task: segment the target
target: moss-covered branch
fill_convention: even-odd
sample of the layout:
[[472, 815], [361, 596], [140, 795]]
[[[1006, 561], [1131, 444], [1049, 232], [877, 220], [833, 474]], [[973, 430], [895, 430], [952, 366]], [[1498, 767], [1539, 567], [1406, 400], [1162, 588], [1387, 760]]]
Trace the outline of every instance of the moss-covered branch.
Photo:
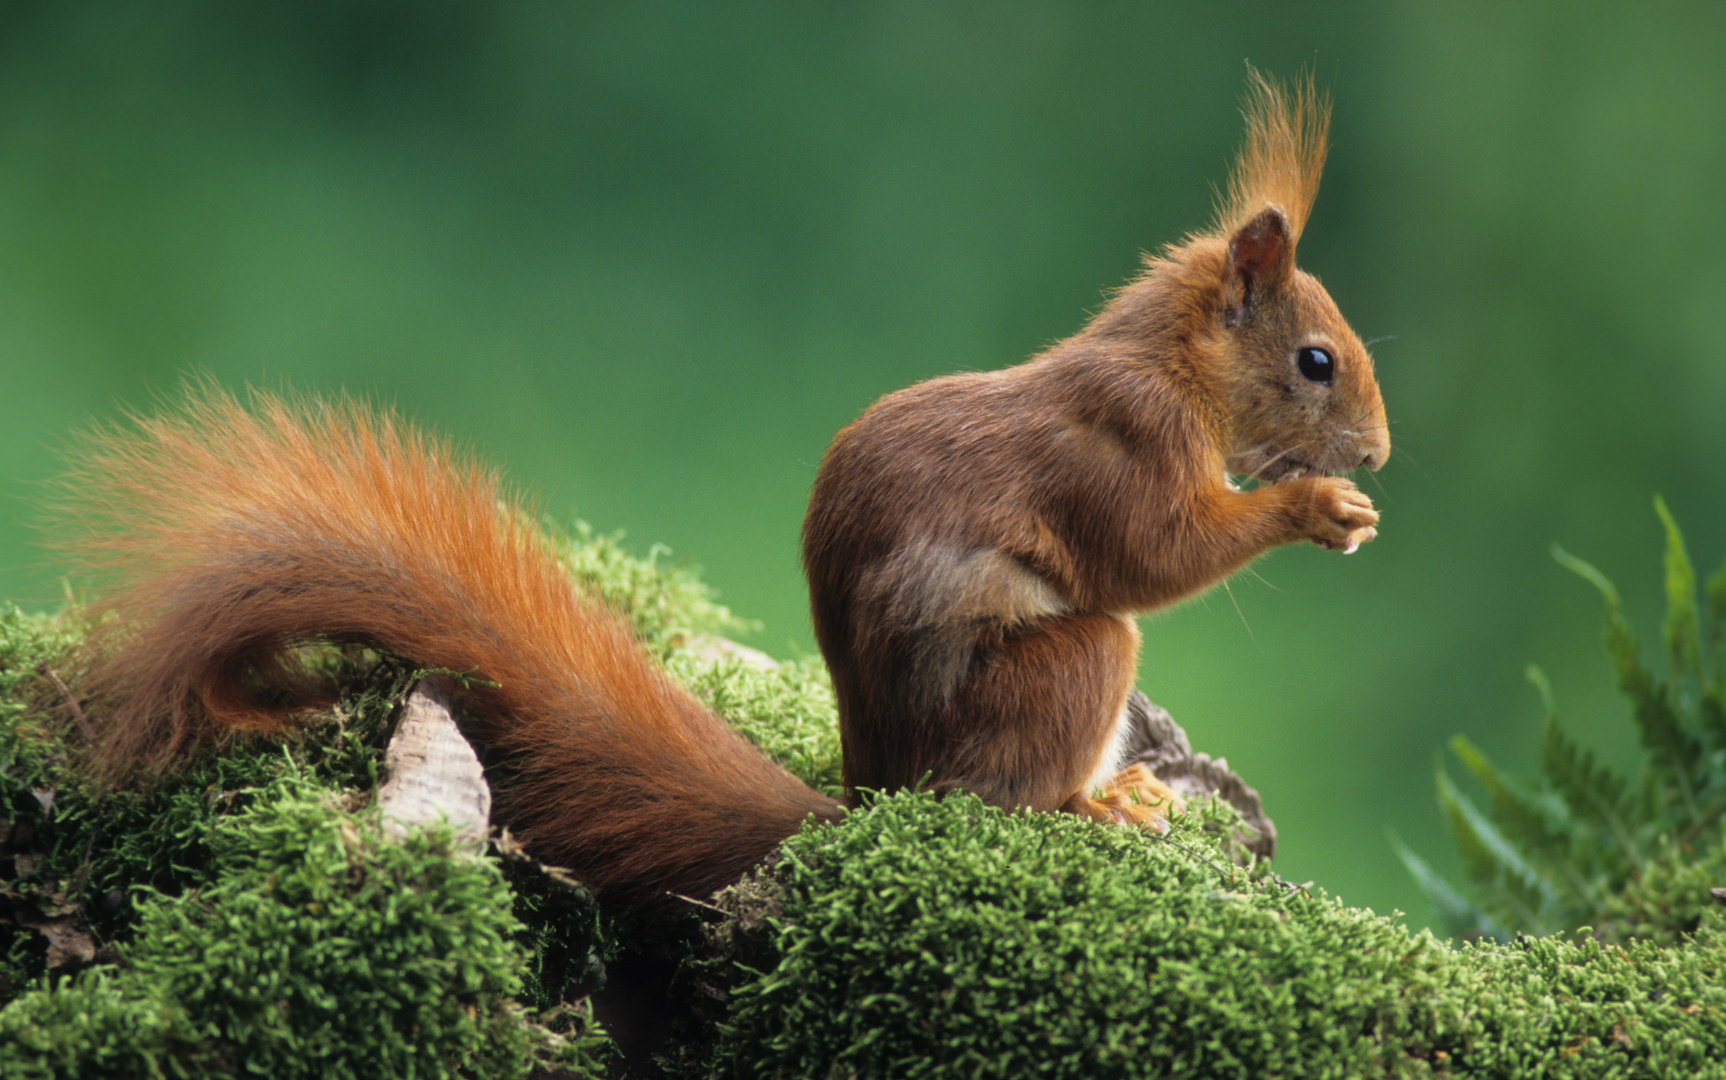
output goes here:
[[[677, 986], [707, 1001], [710, 1021], [683, 1029], [661, 1048], [676, 1071], [707, 1076], [1664, 1076], [1726, 1076], [1726, 933], [1719, 911], [1705, 912], [1694, 932], [1667, 944], [1530, 939], [1459, 947], [1281, 881], [1241, 856], [1228, 810], [1200, 804], [1164, 838], [1057, 815], [1005, 815], [969, 798], [898, 794], [792, 839], [782, 860], [707, 909], [709, 944], [677, 943], [696, 919], [648, 927], [600, 910], [582, 890], [499, 839], [488, 857], [464, 855], [438, 829], [386, 841], [369, 806], [389, 715], [411, 672], [394, 659], [343, 653], [313, 657], [343, 690], [337, 710], [293, 739], [237, 741], [146, 791], [94, 792], [77, 769], [81, 737], [51, 679], [77, 638], [75, 623], [9, 613], [0, 617], [0, 994], [0, 1070], [6, 1077], [200, 1074], [522, 1076], [538, 1066], [598, 1077], [618, 1071], [582, 1000], [653, 942], [692, 954]], [[728, 617], [689, 573], [580, 532], [551, 540], [590, 586], [622, 608], [674, 673], [807, 782], [832, 788], [837, 761], [831, 697], [817, 663], [762, 669], [685, 648]], [[1694, 889], [1676, 846], [1646, 855], [1642, 889]], [[87, 956], [55, 951], [48, 923], [88, 942]], [[1535, 805], [1507, 787], [1512, 811]]]

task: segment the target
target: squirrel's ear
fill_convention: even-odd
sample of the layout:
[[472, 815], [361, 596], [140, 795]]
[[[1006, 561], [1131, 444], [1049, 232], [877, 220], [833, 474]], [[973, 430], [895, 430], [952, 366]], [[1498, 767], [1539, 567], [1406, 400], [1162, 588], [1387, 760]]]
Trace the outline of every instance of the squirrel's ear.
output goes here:
[[1249, 284], [1274, 287], [1286, 281], [1292, 273], [1294, 262], [1294, 239], [1288, 219], [1282, 210], [1274, 206], [1268, 206], [1243, 224], [1230, 239], [1229, 250], [1232, 270]]

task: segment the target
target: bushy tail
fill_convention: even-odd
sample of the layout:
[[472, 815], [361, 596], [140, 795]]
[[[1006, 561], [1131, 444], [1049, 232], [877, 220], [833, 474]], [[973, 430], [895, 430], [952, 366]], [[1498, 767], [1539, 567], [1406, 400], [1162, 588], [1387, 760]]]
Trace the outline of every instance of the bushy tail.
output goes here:
[[541, 861], [569, 867], [598, 890], [644, 897], [665, 890], [700, 896], [736, 879], [812, 813], [830, 819], [839, 808], [773, 764], [662, 672], [614, 616], [583, 597], [503, 494], [496, 477], [392, 416], [351, 402], [298, 401], [256, 392], [248, 408], [224, 391], [205, 385], [177, 412], [94, 432], [75, 454], [62, 507], [69, 551], [79, 571], [112, 588], [100, 603], [85, 687], [103, 721], [92, 765], [109, 778], [140, 768], [157, 771], [235, 729], [279, 729], [296, 697], [295, 648], [319, 642], [364, 644], [499, 684], [463, 690], [461, 724], [492, 768], [497, 814]]

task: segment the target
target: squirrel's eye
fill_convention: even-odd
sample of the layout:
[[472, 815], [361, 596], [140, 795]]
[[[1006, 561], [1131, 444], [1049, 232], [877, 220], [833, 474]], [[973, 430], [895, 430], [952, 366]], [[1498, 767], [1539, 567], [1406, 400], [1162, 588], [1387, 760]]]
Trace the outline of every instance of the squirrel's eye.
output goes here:
[[1330, 383], [1334, 375], [1334, 361], [1327, 351], [1314, 347], [1303, 347], [1297, 350], [1296, 358], [1297, 368], [1306, 379], [1319, 383]]

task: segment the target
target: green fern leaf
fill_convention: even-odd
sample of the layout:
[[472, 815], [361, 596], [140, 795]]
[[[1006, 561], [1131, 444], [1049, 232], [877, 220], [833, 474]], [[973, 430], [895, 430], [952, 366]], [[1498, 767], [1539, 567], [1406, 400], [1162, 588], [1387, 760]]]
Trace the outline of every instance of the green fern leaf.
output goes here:
[[1726, 561], [1706, 580], [1703, 591], [1706, 598], [1706, 634], [1708, 660], [1702, 674], [1702, 688], [1703, 696], [1701, 716], [1705, 733], [1711, 737], [1716, 748], [1726, 748], [1726, 703], [1722, 700], [1726, 692], [1726, 585]]
[[1465, 869], [1483, 899], [1482, 908], [1497, 915], [1508, 928], [1540, 935], [1557, 928], [1548, 924], [1553, 897], [1517, 850], [1453, 783], [1441, 768], [1437, 775], [1438, 795]]
[[1467, 737], [1459, 735], [1452, 740], [1452, 749], [1487, 791], [1491, 801], [1492, 818], [1504, 836], [1533, 862], [1538, 862], [1542, 878], [1554, 887], [1562, 887], [1567, 894], [1557, 898], [1562, 906], [1575, 909], [1579, 918], [1598, 909], [1599, 900], [1584, 868], [1579, 865], [1572, 852], [1573, 832], [1564, 828], [1567, 822], [1561, 812], [1559, 821], [1513, 780], [1499, 771]]
[[1698, 706], [1701, 725], [1701, 735], [1716, 758], [1726, 751], [1726, 703], [1722, 700], [1720, 686], [1706, 687]]
[[1726, 679], [1726, 669], [1720, 668], [1724, 658], [1720, 632], [1726, 627], [1726, 561], [1721, 564], [1701, 587], [1707, 600], [1707, 630], [1710, 646], [1709, 682], [1717, 688]]
[[1575, 744], [1564, 734], [1555, 717], [1549, 714], [1542, 727], [1542, 764], [1547, 778], [1576, 816], [1594, 821], [1610, 839], [1617, 856], [1606, 861], [1638, 872], [1644, 861], [1627, 822], [1627, 783], [1606, 767], [1596, 767], [1591, 753]]
[[[1556, 716], [1550, 685], [1540, 669], [1530, 664], [1526, 674], [1543, 699], [1542, 788], [1526, 788], [1498, 770], [1468, 739], [1456, 738], [1452, 748], [1490, 796], [1490, 819], [1458, 791], [1441, 769], [1437, 778], [1439, 799], [1481, 909], [1511, 929], [1539, 932], [1551, 926], [1573, 927], [1583, 918], [1604, 938], [1653, 933], [1679, 936], [1696, 929], [1697, 881], [1713, 882], [1717, 870], [1697, 870], [1726, 821], [1726, 564], [1708, 578], [1698, 600], [1697, 577], [1679, 527], [1662, 498], [1653, 503], [1663, 526], [1665, 615], [1662, 629], [1671, 675], [1661, 679], [1645, 666], [1616, 588], [1596, 567], [1554, 545], [1554, 560], [1594, 586], [1604, 601], [1604, 641], [1619, 690], [1629, 699], [1640, 742], [1650, 752], [1634, 771], [1605, 766], [1566, 734]], [[1466, 914], [1429, 867], [1409, 854], [1403, 863], [1448, 919]], [[1675, 885], [1669, 865], [1676, 856], [1686, 869], [1681, 890]]]
[[1696, 598], [1696, 578], [1680, 530], [1661, 497], [1657, 495], [1654, 500], [1654, 507], [1665, 529], [1667, 543], [1663, 558], [1667, 609], [1663, 632], [1672, 662], [1672, 674], [1675, 679], [1688, 672], [1702, 677], [1699, 616]]
[[1395, 836], [1390, 835], [1390, 842], [1410, 874], [1429, 899], [1448, 935], [1463, 938], [1489, 938], [1502, 941], [1509, 939], [1510, 934], [1501, 927], [1476, 904], [1463, 895]]
[[1652, 753], [1650, 765], [1673, 783], [1685, 820], [1694, 821], [1698, 813], [1691, 771], [1700, 764], [1700, 748], [1696, 741], [1684, 730], [1672, 706], [1666, 687], [1658, 683], [1640, 660], [1634, 633], [1625, 617], [1616, 588], [1598, 569], [1554, 544], [1552, 554], [1559, 563], [1595, 585], [1606, 604], [1604, 637], [1621, 692], [1631, 700], [1641, 743]]

